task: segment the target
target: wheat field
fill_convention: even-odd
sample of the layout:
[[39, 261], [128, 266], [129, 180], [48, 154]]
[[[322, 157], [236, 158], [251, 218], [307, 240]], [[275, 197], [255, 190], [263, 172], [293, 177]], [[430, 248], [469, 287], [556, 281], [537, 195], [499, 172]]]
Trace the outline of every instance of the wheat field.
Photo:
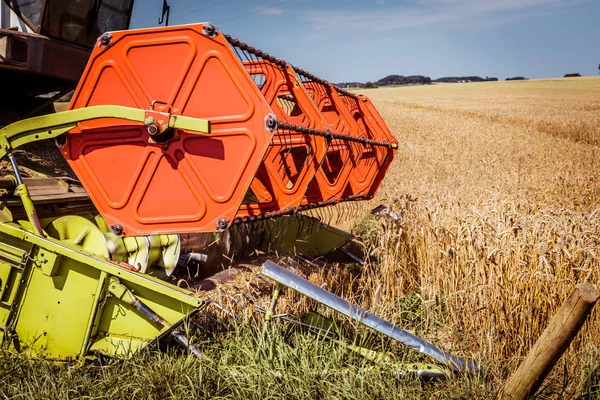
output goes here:
[[[445, 306], [442, 325], [429, 338], [444, 347], [480, 359], [488, 367], [495, 386], [499, 386], [529, 350], [555, 311], [579, 282], [600, 283], [600, 229], [600, 77], [509, 82], [454, 84], [373, 89], [365, 92], [374, 102], [400, 144], [399, 152], [378, 196], [378, 202], [393, 204], [403, 217], [402, 223], [390, 226], [379, 236], [381, 263], [377, 266], [383, 280], [373, 280], [374, 303], [391, 301], [416, 292], [434, 314], [442, 300]], [[600, 314], [596, 309], [548, 380], [546, 395], [553, 398], [573, 398], [589, 390], [597, 382], [600, 341]]]
[[[246, 319], [231, 332], [221, 337], [194, 338], [203, 351], [202, 358], [148, 350], [130, 360], [89, 363], [83, 366], [53, 363], [4, 352], [0, 353], [0, 398], [36, 399], [41, 398], [154, 399], [177, 398], [305, 398], [493, 399], [506, 379], [517, 367], [557, 309], [579, 282], [600, 283], [600, 109], [600, 78], [565, 79], [415, 86], [366, 90], [399, 142], [399, 151], [374, 201], [351, 204], [344, 223], [360, 236], [366, 247], [365, 265], [332, 264], [310, 278], [314, 282], [457, 355], [480, 362], [484, 372], [475, 376], [457, 376], [430, 383], [396, 375], [390, 366], [374, 368], [371, 362], [334, 343], [303, 332], [290, 335], [290, 327], [280, 321], [272, 325], [272, 334], [261, 336], [262, 321], [250, 308], [242, 311]], [[536, 395], [541, 399], [600, 399], [600, 311], [596, 309]], [[429, 361], [359, 327], [352, 333], [371, 345], [396, 352], [408, 361]], [[316, 305], [286, 290], [276, 309], [296, 316]], [[367, 215], [370, 209], [382, 203], [392, 205], [402, 218], [398, 222]], [[259, 299], [265, 308], [270, 304], [268, 293]], [[342, 212], [333, 210], [322, 213], [331, 216]], [[251, 291], [243, 280], [238, 285]]]

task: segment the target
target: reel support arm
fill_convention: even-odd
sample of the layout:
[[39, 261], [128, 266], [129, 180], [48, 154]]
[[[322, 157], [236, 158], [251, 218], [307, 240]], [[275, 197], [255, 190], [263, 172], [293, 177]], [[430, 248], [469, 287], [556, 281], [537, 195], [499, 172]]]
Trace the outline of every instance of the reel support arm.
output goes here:
[[151, 138], [158, 140], [168, 131], [172, 129], [183, 129], [197, 133], [209, 134], [211, 130], [210, 121], [202, 119], [173, 115], [169, 113], [110, 105], [102, 105], [73, 110], [31, 118], [16, 122], [0, 129], [0, 159], [8, 156], [14, 171], [18, 185], [16, 191], [20, 197], [29, 221], [37, 234], [43, 236], [43, 231], [28, 189], [21, 176], [15, 159], [11, 152], [15, 149], [26, 144], [38, 141], [55, 138], [73, 129], [81, 122], [104, 118], [114, 118], [123, 120], [143, 123], [146, 127]]
[[199, 133], [208, 134], [212, 131], [210, 121], [201, 119], [175, 115], [167, 113], [121, 106], [107, 105], [101, 105], [72, 110], [31, 118], [16, 122], [0, 129], [0, 159], [15, 149], [25, 144], [47, 139], [55, 138], [76, 127], [81, 122], [105, 118], [114, 118], [129, 121], [143, 123], [148, 129], [151, 136], [159, 135], [169, 129], [183, 129]]

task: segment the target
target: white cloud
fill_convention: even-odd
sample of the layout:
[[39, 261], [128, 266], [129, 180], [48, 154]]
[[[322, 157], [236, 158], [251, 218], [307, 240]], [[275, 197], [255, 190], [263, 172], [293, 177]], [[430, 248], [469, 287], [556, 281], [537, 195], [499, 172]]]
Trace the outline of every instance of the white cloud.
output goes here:
[[[373, 31], [383, 31], [397, 29], [451, 25], [494, 25], [511, 22], [533, 15], [541, 15], [559, 7], [568, 6], [585, 1], [583, 0], [437, 0], [411, 0], [400, 6], [370, 9], [371, 10], [322, 10], [305, 12], [301, 17], [311, 22], [315, 29], [347, 30], [350, 25]], [[376, 4], [383, 4], [385, 0], [376, 0]]]
[[261, 14], [268, 15], [280, 15], [284, 13], [284, 10], [281, 8], [274, 7], [272, 8], [267, 8], [260, 11]]

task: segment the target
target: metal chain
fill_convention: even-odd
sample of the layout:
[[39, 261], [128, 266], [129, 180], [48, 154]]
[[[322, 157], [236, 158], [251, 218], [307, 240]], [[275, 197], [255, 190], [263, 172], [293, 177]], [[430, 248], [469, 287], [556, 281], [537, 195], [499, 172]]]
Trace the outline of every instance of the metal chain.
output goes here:
[[393, 143], [381, 141], [377, 141], [372, 139], [357, 137], [351, 135], [332, 132], [328, 130], [320, 130], [282, 122], [278, 122], [278, 128], [292, 130], [300, 133], [324, 137], [329, 140], [336, 139], [344, 140], [350, 142], [354, 142], [362, 144], [378, 146], [390, 148], [395, 148], [397, 145]]
[[[244, 51], [261, 58], [269, 61], [283, 68], [285, 68], [287, 64], [284, 60], [274, 57], [267, 53], [253, 47], [227, 34], [224, 34], [225, 39], [233, 46], [237, 47]], [[295, 66], [292, 66], [293, 70], [298, 74], [307, 78], [312, 81], [319, 83], [325, 86], [334, 88], [339, 94], [350, 97], [356, 100], [360, 100], [360, 96], [337, 87], [329, 82], [314, 75], [307, 71]]]
[[225, 34], [224, 36], [228, 42], [232, 45], [241, 49], [242, 50], [261, 58], [269, 61], [283, 68], [287, 67], [286, 66], [286, 62], [283, 60], [270, 55], [268, 53], [264, 52], [234, 38], [229, 35]]
[[360, 98], [357, 94], [352, 93], [337, 87], [329, 82], [314, 75], [305, 70], [298, 67], [293, 66], [294, 71], [298, 74], [314, 82], [319, 83], [327, 87], [331, 87], [335, 89], [339, 94], [350, 97], [358, 101]]
[[337, 199], [322, 201], [301, 206], [297, 208], [290, 207], [279, 211], [269, 212], [248, 216], [235, 218], [232, 223], [231, 226], [244, 224], [249, 222], [253, 222], [295, 214], [303, 211], [335, 205], [340, 203], [352, 201], [365, 200], [369, 199], [368, 195], [361, 194], [357, 195], [352, 195]]

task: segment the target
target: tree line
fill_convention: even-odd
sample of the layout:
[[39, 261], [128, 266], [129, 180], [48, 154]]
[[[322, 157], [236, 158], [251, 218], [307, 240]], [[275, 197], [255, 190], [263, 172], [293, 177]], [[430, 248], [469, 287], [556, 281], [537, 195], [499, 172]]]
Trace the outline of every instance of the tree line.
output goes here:
[[408, 76], [400, 75], [392, 74], [394, 75], [389, 75], [376, 81], [375, 84], [378, 86], [388, 86], [405, 85], [428, 84], [432, 81], [430, 77], [419, 75], [414, 75]]
[[464, 82], [477, 82], [494, 81], [498, 81], [498, 77], [487, 77], [483, 78], [478, 76], [461, 76], [459, 77], [442, 77], [435, 80], [433, 82], [455, 83]]
[[[434, 80], [427, 76], [417, 75], [406, 76], [402, 75], [392, 74], [373, 82], [369, 81], [365, 83], [359, 82], [340, 82], [335, 85], [341, 88], [376, 88], [382, 86], [418, 85], [430, 84], [433, 82], [455, 83], [466, 82], [475, 82], [498, 81], [498, 77], [487, 77], [483, 78], [478, 76], [442, 77]], [[528, 80], [528, 78], [521, 76], [507, 77], [506, 81]], [[582, 76], [578, 73], [569, 73], [563, 76], [566, 77], [577, 77]], [[598, 68], [600, 72], [600, 64]]]
[[345, 88], [376, 88], [382, 86], [416, 85], [431, 84], [432, 81], [430, 77], [418, 75], [407, 76], [392, 74], [373, 82], [369, 81], [365, 83], [357, 82], [343, 82], [336, 84], [338, 87]]

